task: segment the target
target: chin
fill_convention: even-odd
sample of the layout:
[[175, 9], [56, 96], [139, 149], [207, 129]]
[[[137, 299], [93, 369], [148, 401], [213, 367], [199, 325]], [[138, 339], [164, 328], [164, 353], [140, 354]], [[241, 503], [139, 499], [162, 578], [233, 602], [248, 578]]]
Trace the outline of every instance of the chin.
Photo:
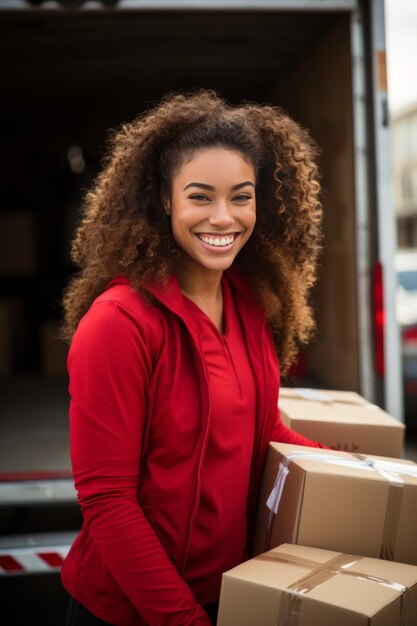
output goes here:
[[228, 263], [221, 266], [213, 267], [208, 267], [207, 269], [213, 272], [223, 272], [229, 269], [233, 264], [233, 261], [232, 263]]

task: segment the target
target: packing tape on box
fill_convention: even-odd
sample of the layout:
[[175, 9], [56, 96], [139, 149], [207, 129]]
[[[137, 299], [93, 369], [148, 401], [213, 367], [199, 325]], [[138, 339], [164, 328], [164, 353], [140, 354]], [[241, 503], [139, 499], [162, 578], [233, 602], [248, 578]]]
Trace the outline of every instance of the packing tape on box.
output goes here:
[[[363, 461], [380, 473], [384, 477], [389, 481], [389, 487], [382, 539], [380, 557], [386, 560], [394, 560], [394, 555], [400, 515], [403, 493], [404, 481], [398, 474], [403, 472], [394, 472], [392, 468], [397, 464], [394, 463], [381, 461], [366, 458], [366, 455], [358, 454], [353, 454], [358, 460]], [[411, 472], [411, 476], [417, 476], [417, 466], [415, 472]]]
[[298, 387], [296, 388], [281, 388], [280, 395], [280, 399], [297, 400], [303, 400], [319, 402], [325, 404], [348, 404], [346, 405], [365, 407], [378, 411], [379, 407], [356, 393], [352, 398], [336, 396], [329, 391], [323, 391], [312, 388], [304, 388]]
[[405, 626], [407, 619], [407, 612], [406, 595], [407, 587], [397, 582], [356, 571], [352, 568], [365, 557], [346, 554], [340, 554], [324, 563], [314, 561], [283, 552], [277, 553], [268, 552], [255, 557], [256, 560], [268, 560], [303, 567], [312, 571], [289, 585], [283, 594], [280, 605], [277, 626], [298, 626], [302, 601], [304, 596], [317, 587], [338, 574], [343, 574], [384, 586], [401, 593], [401, 603], [400, 626]]
[[388, 480], [389, 486], [380, 557], [386, 560], [393, 560], [403, 492], [404, 482], [400, 474], [417, 477], [417, 466], [371, 458], [364, 455], [351, 455], [355, 458], [349, 459], [323, 453], [316, 453], [300, 451], [287, 456], [280, 462], [273, 488], [267, 500], [266, 505], [270, 509], [265, 547], [265, 551], [269, 550], [274, 520], [278, 510], [287, 476], [289, 472], [289, 463], [293, 460], [310, 460], [364, 470], [375, 471]]

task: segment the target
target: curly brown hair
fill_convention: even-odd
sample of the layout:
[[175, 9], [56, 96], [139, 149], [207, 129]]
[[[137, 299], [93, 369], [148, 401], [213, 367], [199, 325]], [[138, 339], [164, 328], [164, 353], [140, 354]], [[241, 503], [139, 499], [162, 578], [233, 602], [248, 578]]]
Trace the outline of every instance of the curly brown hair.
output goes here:
[[82, 218], [72, 242], [72, 259], [81, 270], [70, 279], [63, 295], [64, 319], [61, 334], [70, 341], [78, 323], [96, 297], [114, 276], [127, 276], [135, 289], [141, 290], [148, 281], [164, 281], [180, 268], [182, 255], [172, 235], [170, 225], [162, 205], [161, 190], [169, 194], [171, 179], [195, 152], [205, 147], [222, 147], [238, 151], [250, 161], [256, 172], [257, 221], [253, 234], [234, 262], [246, 276], [263, 304], [272, 332], [282, 371], [286, 372], [294, 360], [300, 346], [309, 340], [315, 327], [308, 295], [316, 277], [317, 260], [322, 240], [321, 228], [322, 208], [319, 198], [320, 188], [317, 165], [318, 149], [308, 133], [278, 107], [248, 102], [233, 107], [212, 90], [201, 89], [195, 92], [167, 94], [161, 102], [132, 121], [111, 131], [102, 170], [83, 199]]

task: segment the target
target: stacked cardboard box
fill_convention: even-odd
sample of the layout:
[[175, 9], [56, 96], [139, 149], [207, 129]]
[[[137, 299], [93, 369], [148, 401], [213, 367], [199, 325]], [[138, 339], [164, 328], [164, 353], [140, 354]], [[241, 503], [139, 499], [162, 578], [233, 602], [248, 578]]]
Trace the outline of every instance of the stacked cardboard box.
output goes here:
[[54, 320], [49, 320], [42, 323], [40, 330], [41, 342], [41, 366], [43, 375], [48, 378], [53, 378], [62, 379], [67, 377], [66, 358], [67, 360], [68, 347], [64, 341], [59, 337], [59, 322]]
[[23, 368], [26, 362], [27, 356], [27, 335], [25, 327], [24, 310], [23, 301], [15, 296], [0, 298], [0, 377], [7, 377]]
[[279, 405], [283, 422], [299, 433], [335, 448], [328, 450], [276, 443], [270, 444], [260, 492], [253, 545], [255, 558], [223, 574], [218, 626], [335, 626], [355, 626], [361, 624], [372, 626], [411, 626], [417, 623], [417, 544], [415, 537], [417, 514], [417, 464], [400, 459], [404, 435], [404, 425], [354, 392], [281, 388]]
[[15, 212], [0, 212], [0, 275], [15, 276], [22, 276], [33, 275], [38, 270], [37, 243], [37, 236], [35, 215], [26, 211], [17, 211]]
[[301, 546], [286, 544], [257, 557], [223, 574], [217, 626], [336, 626], [414, 626], [417, 622], [417, 567]]
[[417, 517], [417, 465], [412, 462], [369, 455], [355, 455], [343, 452], [283, 444], [270, 443], [260, 494], [257, 515], [254, 547], [256, 555], [284, 543], [290, 543], [333, 550], [417, 565], [416, 521]]
[[346, 391], [335, 391], [299, 388], [288, 388], [283, 387], [280, 391], [279, 406], [283, 423], [292, 429], [314, 441], [318, 441], [334, 449], [350, 452], [358, 452], [393, 457], [401, 457], [405, 430], [404, 425], [377, 406], [369, 402], [357, 393]]

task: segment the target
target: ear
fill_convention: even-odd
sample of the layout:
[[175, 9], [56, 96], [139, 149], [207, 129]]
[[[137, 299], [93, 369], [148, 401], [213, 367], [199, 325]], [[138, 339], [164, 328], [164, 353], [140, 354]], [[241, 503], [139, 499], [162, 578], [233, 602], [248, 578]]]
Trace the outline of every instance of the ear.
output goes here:
[[161, 195], [161, 201], [164, 208], [165, 212], [167, 215], [171, 215], [171, 205], [170, 200], [166, 192], [162, 190]]

